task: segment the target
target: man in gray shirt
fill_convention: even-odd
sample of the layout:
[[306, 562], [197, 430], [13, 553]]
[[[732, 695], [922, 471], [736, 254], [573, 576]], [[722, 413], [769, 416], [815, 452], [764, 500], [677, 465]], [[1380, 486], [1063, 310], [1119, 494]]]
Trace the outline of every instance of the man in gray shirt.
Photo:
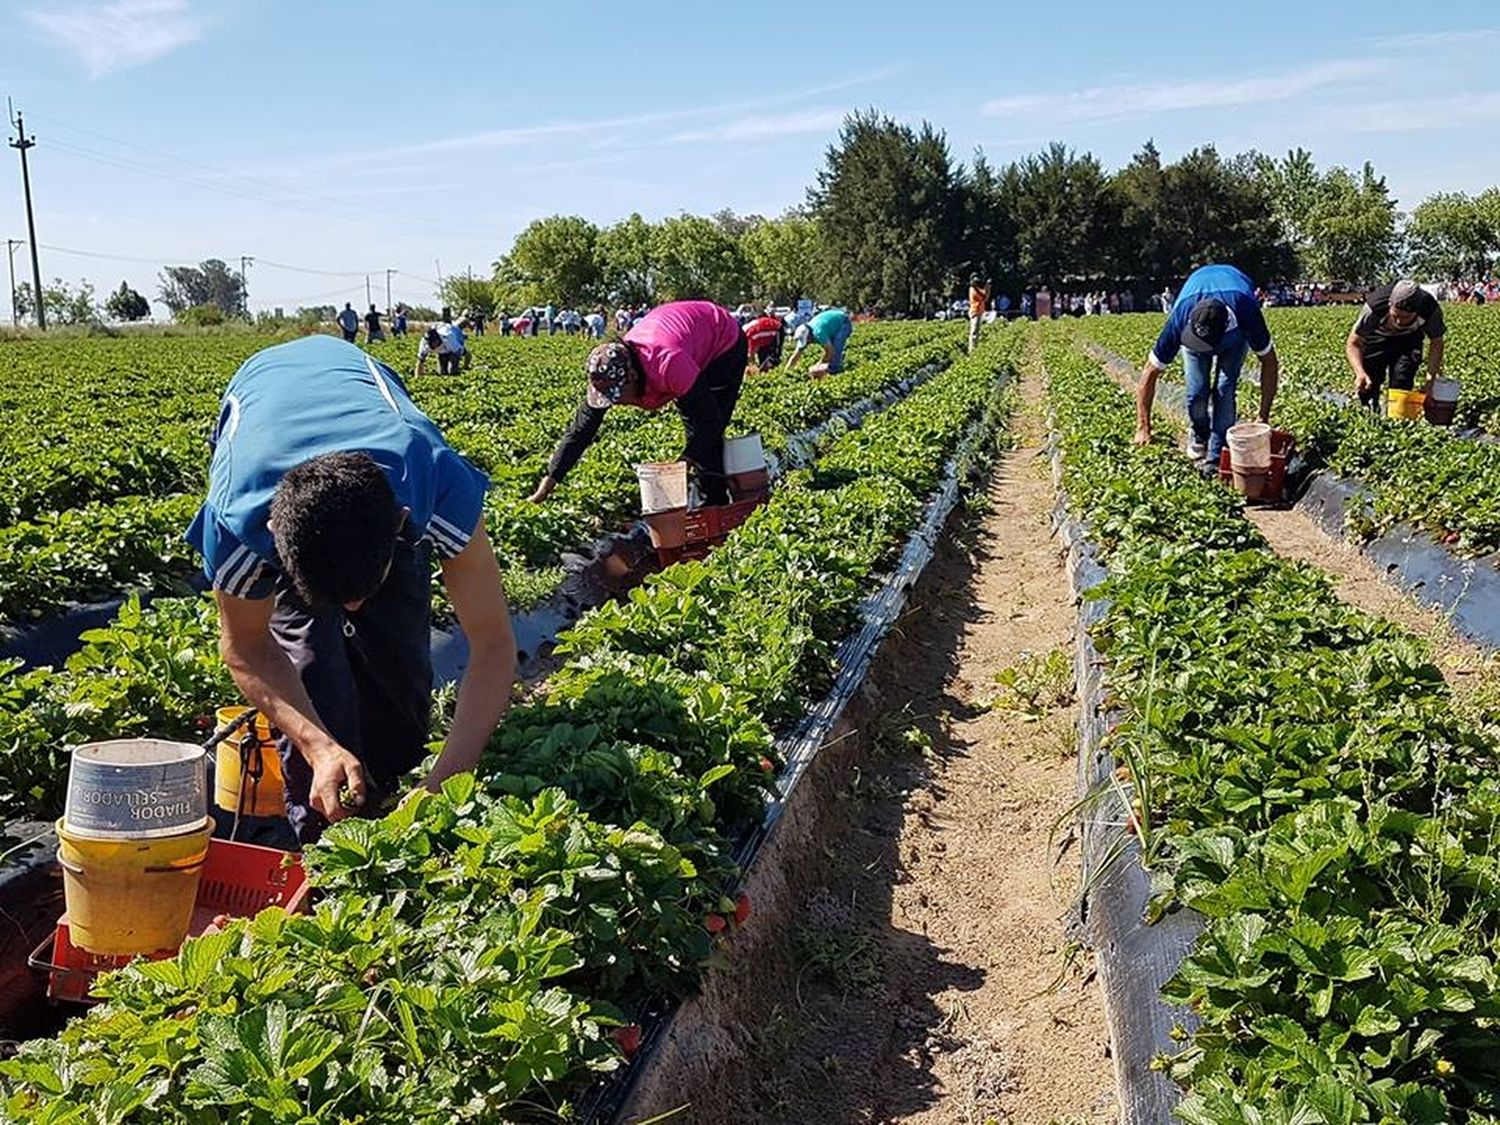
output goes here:
[[1430, 342], [1427, 359], [1428, 382], [1442, 374], [1445, 326], [1441, 307], [1436, 298], [1409, 279], [1382, 286], [1371, 292], [1346, 342], [1346, 356], [1354, 374], [1356, 390], [1362, 405], [1377, 409], [1383, 382], [1389, 377], [1389, 385], [1395, 389], [1411, 391], [1421, 365], [1424, 339]]

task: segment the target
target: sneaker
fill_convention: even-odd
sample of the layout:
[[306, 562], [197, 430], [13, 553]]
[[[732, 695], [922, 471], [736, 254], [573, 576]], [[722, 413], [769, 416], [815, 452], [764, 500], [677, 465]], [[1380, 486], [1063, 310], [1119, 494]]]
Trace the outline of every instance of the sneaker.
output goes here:
[[1189, 459], [1195, 461], [1201, 461], [1206, 457], [1207, 453], [1206, 445], [1200, 442], [1194, 437], [1190, 436], [1187, 441], [1186, 452]]

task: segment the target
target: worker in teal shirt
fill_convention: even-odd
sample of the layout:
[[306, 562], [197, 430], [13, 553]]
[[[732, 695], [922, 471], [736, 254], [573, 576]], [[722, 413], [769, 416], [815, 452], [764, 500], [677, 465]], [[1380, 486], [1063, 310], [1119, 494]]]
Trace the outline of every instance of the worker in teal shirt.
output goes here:
[[810, 367], [809, 373], [817, 378], [829, 373], [838, 373], [843, 369], [845, 348], [853, 330], [853, 324], [847, 312], [840, 308], [832, 308], [819, 313], [807, 323], [798, 327], [794, 335], [796, 347], [786, 363], [786, 369], [791, 369], [810, 342], [815, 341], [823, 346], [823, 361]]

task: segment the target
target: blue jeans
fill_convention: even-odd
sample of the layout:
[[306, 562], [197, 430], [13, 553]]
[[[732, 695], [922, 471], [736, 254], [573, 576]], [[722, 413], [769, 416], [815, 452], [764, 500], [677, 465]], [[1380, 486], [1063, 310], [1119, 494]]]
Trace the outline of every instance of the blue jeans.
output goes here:
[[[1206, 444], [1210, 464], [1216, 464], [1225, 445], [1227, 431], [1235, 423], [1237, 415], [1236, 397], [1238, 381], [1249, 345], [1242, 343], [1224, 352], [1209, 354], [1199, 354], [1183, 349], [1188, 417], [1196, 444]], [[1212, 378], [1216, 360], [1217, 376]]]

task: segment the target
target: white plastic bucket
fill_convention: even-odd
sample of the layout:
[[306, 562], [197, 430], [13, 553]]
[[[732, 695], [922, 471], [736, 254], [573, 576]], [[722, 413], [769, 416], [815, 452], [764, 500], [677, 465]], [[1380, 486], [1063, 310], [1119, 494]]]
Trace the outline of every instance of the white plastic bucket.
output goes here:
[[1457, 402], [1460, 396], [1461, 386], [1458, 380], [1446, 377], [1439, 377], [1433, 380], [1429, 393], [1429, 397], [1438, 402]]
[[686, 461], [637, 464], [636, 471], [640, 488], [642, 512], [648, 514], [686, 507], [688, 502], [688, 486]]
[[753, 472], [766, 468], [765, 456], [760, 434], [750, 433], [742, 436], [726, 439], [724, 455], [724, 470], [726, 474]]
[[1271, 426], [1261, 422], [1246, 422], [1234, 425], [1227, 431], [1227, 440], [1232, 467], [1251, 470], [1268, 469], [1271, 464]]
[[205, 750], [201, 746], [154, 739], [125, 739], [86, 744], [73, 748], [64, 816], [64, 828], [74, 836], [97, 839], [148, 839], [172, 836], [197, 829], [208, 815], [208, 785]]

